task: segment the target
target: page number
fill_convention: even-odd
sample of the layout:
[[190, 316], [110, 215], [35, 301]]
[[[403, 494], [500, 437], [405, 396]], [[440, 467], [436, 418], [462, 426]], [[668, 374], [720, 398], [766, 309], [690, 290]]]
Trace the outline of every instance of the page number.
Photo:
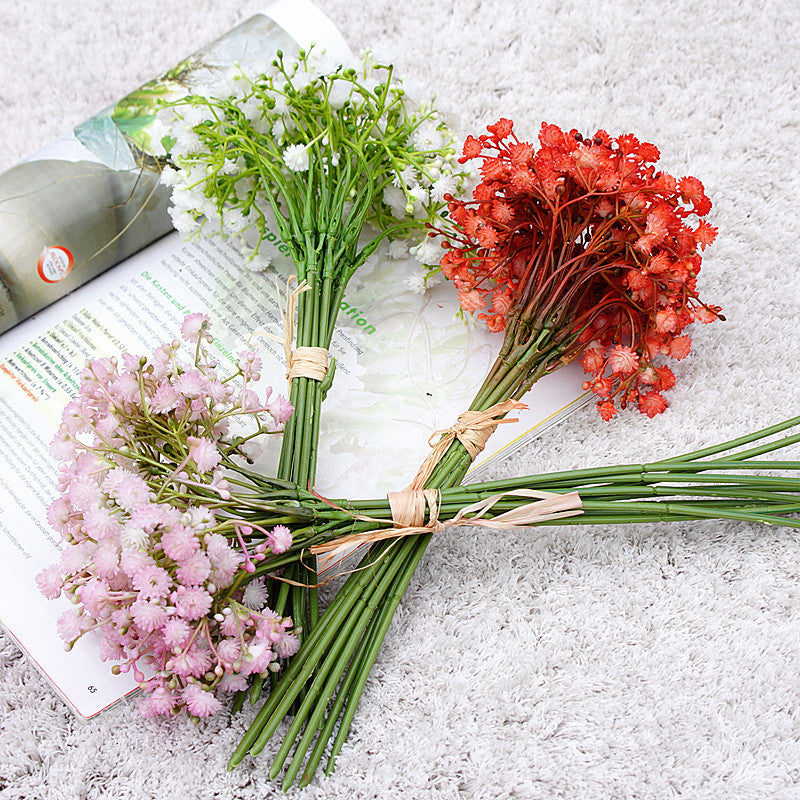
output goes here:
[[91, 685], [90, 684], [87, 688], [89, 692], [93, 694], [94, 693], [98, 690], [97, 689], [95, 686]]

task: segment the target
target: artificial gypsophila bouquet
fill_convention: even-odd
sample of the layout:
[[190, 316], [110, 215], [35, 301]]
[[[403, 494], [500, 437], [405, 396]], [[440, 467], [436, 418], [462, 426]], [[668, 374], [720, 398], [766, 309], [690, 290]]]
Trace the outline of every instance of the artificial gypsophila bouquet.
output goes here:
[[[295, 410], [285, 428], [277, 477], [308, 488], [314, 481], [321, 404], [334, 373], [328, 352], [340, 304], [349, 280], [382, 243], [417, 234], [424, 241], [427, 224], [437, 219], [446, 195], [459, 189], [468, 172], [457, 162], [453, 136], [430, 100], [414, 101], [395, 77], [393, 66], [377, 63], [369, 52], [355, 65], [333, 65], [319, 49], [314, 47], [289, 60], [282, 53], [262, 71], [233, 70], [222, 83], [183, 97], [164, 110], [175, 136], [170, 150], [175, 169], [166, 168], [163, 180], [173, 185], [171, 213], [177, 229], [185, 235], [222, 236], [237, 244], [249, 268], [262, 271], [270, 263], [265, 244], [277, 241], [293, 262], [298, 283], [286, 316], [290, 332], [296, 315], [296, 347], [285, 344], [291, 403]], [[314, 568], [297, 564], [289, 568], [287, 576], [296, 583], [289, 592], [287, 611], [309, 631], [319, 615]]]
[[121, 662], [112, 671], [133, 673], [146, 694], [142, 707], [145, 715], [168, 714], [183, 707], [194, 717], [209, 716], [221, 707], [218, 691], [234, 692], [247, 686], [246, 677], [276, 668], [278, 658], [291, 655], [299, 645], [290, 620], [267, 608], [264, 587], [253, 583], [243, 590], [229, 590], [240, 571], [249, 574], [267, 555], [288, 551], [293, 539], [287, 526], [270, 523], [267, 515], [245, 520], [235, 499], [237, 470], [255, 455], [258, 435], [277, 433], [293, 411], [287, 401], [270, 389], [258, 396], [260, 361], [254, 351], [241, 353], [235, 374], [221, 377], [203, 345], [211, 337], [203, 314], [187, 316], [182, 329], [183, 337], [195, 346], [194, 364], [182, 365], [177, 340], [157, 349], [148, 357], [105, 358], [88, 363], [82, 372], [79, 393], [67, 406], [52, 449], [60, 465], [59, 488], [62, 493], [48, 509], [48, 520], [66, 543], [60, 562], [41, 573], [37, 582], [47, 597], [67, 596], [77, 605], [59, 618], [59, 633], [68, 647], [89, 631], [101, 631], [101, 657]]
[[685, 328], [696, 320], [707, 323], [720, 318], [720, 308], [703, 303], [696, 294], [703, 249], [714, 241], [717, 231], [704, 218], [712, 208], [701, 182], [692, 176], [678, 180], [656, 168], [659, 150], [629, 134], [613, 138], [601, 129], [592, 138], [543, 123], [538, 145], [518, 140], [510, 120], [501, 119], [478, 138], [466, 138], [462, 160], [480, 159], [482, 179], [469, 201], [448, 196], [449, 225], [440, 231], [446, 251], [439, 264], [444, 275], [455, 284], [462, 309], [476, 314], [491, 330], [505, 331], [502, 349], [485, 382], [491, 398], [521, 397], [537, 378], [578, 357], [592, 378], [584, 387], [599, 396], [598, 409], [605, 420], [616, 414], [615, 400], [623, 407], [632, 402], [651, 418], [667, 408], [662, 392], [674, 384], [675, 376], [667, 366], [655, 363], [660, 357], [685, 358], [691, 347]]

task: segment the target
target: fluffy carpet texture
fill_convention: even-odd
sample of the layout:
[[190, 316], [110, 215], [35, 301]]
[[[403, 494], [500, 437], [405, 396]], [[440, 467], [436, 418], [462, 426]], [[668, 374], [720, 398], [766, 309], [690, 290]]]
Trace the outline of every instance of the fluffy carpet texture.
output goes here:
[[[509, 533], [462, 529], [444, 534], [426, 556], [395, 618], [334, 775], [293, 794], [297, 798], [495, 798], [608, 800], [800, 798], [800, 538], [794, 531], [735, 523], [672, 524], [603, 528], [573, 527]], [[411, 80], [429, 85], [457, 115], [459, 133], [478, 132], [501, 115], [515, 119], [520, 136], [535, 137], [542, 119], [584, 131], [631, 132], [660, 146], [666, 171], [701, 177], [714, 203], [711, 221], [721, 229], [703, 264], [702, 296], [723, 307], [728, 320], [694, 330], [694, 353], [675, 367], [678, 378], [668, 411], [654, 420], [629, 412], [606, 424], [588, 408], [495, 469], [495, 476], [665, 457], [798, 414], [800, 251], [797, 232], [800, 189], [800, 102], [798, 64], [800, 10], [791, 0], [674, 0], [670, 3], [606, 0], [425, 0], [404, 7], [387, 0], [318, 0], [355, 49], [371, 46]], [[87, 724], [75, 719], [8, 639], [0, 637], [0, 799], [280, 798], [266, 774], [266, 759], [225, 773], [225, 762], [250, 715], [202, 723], [142, 720], [133, 704], [121, 704]], [[6, 0], [0, 8], [0, 169], [22, 157], [257, 10], [229, 0], [146, 0], [122, 5], [111, 0]]]

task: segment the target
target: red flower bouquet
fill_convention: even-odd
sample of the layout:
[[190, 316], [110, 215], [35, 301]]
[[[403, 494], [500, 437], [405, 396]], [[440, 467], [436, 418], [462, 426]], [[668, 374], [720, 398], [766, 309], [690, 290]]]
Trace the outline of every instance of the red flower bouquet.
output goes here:
[[720, 308], [699, 301], [696, 285], [702, 259], [700, 253], [717, 235], [705, 218], [712, 206], [700, 181], [690, 176], [679, 180], [656, 168], [659, 150], [629, 134], [613, 138], [601, 130], [590, 138], [543, 123], [539, 136], [539, 148], [516, 137], [511, 120], [503, 119], [488, 127], [489, 134], [466, 139], [461, 162], [480, 158], [482, 179], [469, 201], [447, 197], [451, 226], [443, 232], [447, 251], [440, 263], [443, 274], [455, 283], [463, 309], [477, 313], [491, 330], [506, 331], [503, 349], [486, 382], [497, 384], [500, 395], [521, 396], [538, 377], [579, 356], [590, 378], [584, 386], [599, 396], [598, 408], [604, 419], [611, 419], [618, 405], [633, 403], [651, 418], [667, 408], [662, 393], [676, 382], [670, 367], [654, 363], [661, 355], [680, 360], [688, 354], [691, 341], [684, 331], [693, 321], [709, 322], [720, 317]]

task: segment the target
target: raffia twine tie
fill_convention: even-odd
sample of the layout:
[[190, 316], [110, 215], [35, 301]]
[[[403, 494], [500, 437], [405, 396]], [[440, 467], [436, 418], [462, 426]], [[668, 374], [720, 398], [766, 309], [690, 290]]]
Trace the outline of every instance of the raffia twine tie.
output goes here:
[[[283, 344], [286, 367], [286, 377], [290, 387], [293, 379], [297, 377], [304, 377], [319, 381], [323, 381], [329, 372], [329, 350], [319, 347], [299, 346], [293, 349], [296, 312], [299, 295], [311, 288], [304, 279], [294, 290], [290, 291], [291, 283], [296, 280], [296, 276], [290, 276], [286, 283], [286, 296], [284, 304], [280, 308], [283, 338], [262, 330], [255, 331], [253, 335], [263, 335]], [[282, 294], [276, 277], [276, 290], [279, 298]]]
[[296, 377], [304, 377], [319, 381], [325, 380], [329, 367], [329, 353], [326, 348], [302, 346], [294, 349], [287, 358], [287, 367], [286, 377], [289, 382]]
[[[461, 414], [454, 425], [447, 429], [434, 432], [429, 439], [431, 451], [420, 467], [410, 486], [411, 489], [422, 489], [432, 474], [436, 466], [455, 440], [461, 441], [472, 461], [483, 450], [489, 438], [499, 424], [518, 422], [517, 418], [504, 418], [508, 412], [527, 408], [526, 404], [513, 400], [508, 400], [496, 404], [483, 411], [467, 411]], [[434, 441], [437, 436], [441, 436], [438, 441]]]
[[[402, 492], [388, 494], [392, 516], [392, 521], [359, 516], [355, 519], [393, 525], [388, 528], [383, 528], [347, 535], [310, 548], [310, 552], [315, 555], [325, 554], [331, 557], [356, 546], [413, 535], [440, 532], [451, 527], [466, 525], [505, 530], [528, 526], [547, 521], [583, 514], [581, 499], [577, 492], [558, 494], [529, 489], [519, 489], [502, 492], [463, 507], [450, 519], [442, 521], [439, 517], [441, 506], [441, 493], [437, 490], [408, 489]], [[533, 502], [527, 503], [491, 518], [485, 516], [495, 504], [506, 496], [536, 498]], [[429, 519], [425, 523], [426, 507], [429, 511]]]
[[[323, 555], [332, 560], [336, 555], [360, 545], [419, 534], [441, 532], [447, 528], [462, 525], [473, 525], [496, 529], [523, 527], [550, 520], [582, 514], [582, 502], [577, 492], [558, 494], [529, 489], [518, 489], [496, 494], [460, 509], [450, 520], [440, 520], [441, 494], [440, 490], [423, 488], [439, 461], [454, 441], [459, 440], [473, 460], [484, 448], [487, 441], [500, 423], [518, 422], [516, 418], [504, 418], [509, 411], [528, 408], [522, 403], [511, 399], [494, 405], [484, 411], [467, 411], [460, 415], [455, 425], [448, 429], [435, 432], [430, 438], [431, 452], [420, 467], [409, 488], [399, 492], [387, 493], [392, 519], [388, 520], [355, 515], [356, 520], [378, 523], [385, 527], [344, 536], [309, 548], [313, 555]], [[509, 496], [536, 498], [534, 502], [527, 503], [491, 518], [485, 516], [498, 501]]]

